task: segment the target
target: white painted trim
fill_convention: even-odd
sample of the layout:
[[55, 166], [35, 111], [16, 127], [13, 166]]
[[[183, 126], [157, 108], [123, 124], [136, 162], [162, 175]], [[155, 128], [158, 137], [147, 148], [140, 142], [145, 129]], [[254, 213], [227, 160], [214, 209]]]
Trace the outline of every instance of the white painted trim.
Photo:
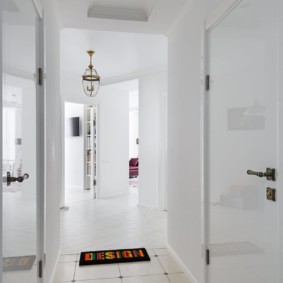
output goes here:
[[100, 193], [101, 183], [102, 182], [100, 166], [101, 166], [100, 161], [100, 156], [101, 152], [100, 145], [100, 141], [101, 137], [100, 132], [100, 104], [98, 104], [93, 107], [96, 107], [96, 162], [97, 166], [96, 171], [97, 175], [96, 186], [96, 191], [95, 189], [96, 194], [96, 198], [99, 198]]
[[145, 6], [145, 10], [147, 14], [148, 18], [149, 19], [153, 10], [155, 5], [156, 5], [157, 1], [158, 0], [148, 0]]
[[172, 33], [180, 23], [186, 15], [190, 9], [192, 5], [195, 1], [196, 0], [187, 0], [187, 1], [184, 5], [184, 6], [180, 11], [170, 27], [169, 28], [166, 33], [167, 36], [170, 36]]
[[168, 100], [167, 91], [161, 91], [160, 94], [158, 104], [158, 161], [158, 193], [157, 197], [158, 203], [158, 209], [163, 210], [167, 210], [167, 175], [168, 177], [167, 170], [167, 137], [168, 139], [167, 132], [167, 114], [168, 116], [167, 110]]
[[42, 19], [43, 17], [43, 7], [42, 0], [32, 0], [33, 4], [35, 8], [35, 10], [39, 18]]
[[170, 254], [180, 266], [182, 270], [187, 277], [190, 281], [192, 283], [199, 283], [196, 278], [195, 278], [191, 272], [185, 265], [182, 260], [181, 260], [177, 254], [170, 245], [170, 244], [167, 243], [167, 248]]
[[212, 31], [223, 19], [239, 5], [244, 1], [242, 0], [226, 0], [226, 1], [209, 15], [206, 20], [206, 28], [208, 32]]
[[[99, 189], [101, 185], [102, 179], [101, 181], [100, 167], [100, 163], [99, 155], [100, 157], [99, 146], [100, 135], [99, 130], [99, 112], [100, 104], [96, 101], [92, 99], [92, 103], [90, 102], [83, 101], [82, 102], [80, 98], [66, 98], [66, 97], [62, 95], [61, 97], [62, 101], [62, 108], [64, 111], [64, 113], [62, 113], [62, 119], [61, 123], [64, 125], [62, 128], [62, 146], [61, 150], [62, 150], [61, 156], [62, 160], [62, 175], [61, 197], [61, 201], [60, 208], [66, 208], [66, 191], [65, 186], [66, 188], [65, 174], [65, 103], [67, 102], [76, 103], [84, 105], [91, 105], [95, 107], [96, 107], [97, 114], [97, 127], [96, 125], [97, 145], [96, 144], [97, 151], [96, 155], [97, 161], [97, 177], [96, 194], [96, 198], [101, 198], [99, 193], [100, 193]], [[69, 184], [66, 186], [71, 187], [77, 189], [81, 189], [83, 190], [85, 186], [85, 175], [84, 177], [84, 182], [83, 187], [69, 185]], [[85, 142], [84, 143], [84, 147], [86, 147], [85, 146]], [[84, 148], [84, 153], [86, 149]], [[85, 160], [84, 162], [84, 167], [85, 165]]]
[[54, 282], [56, 270], [58, 265], [59, 265], [59, 262], [61, 253], [61, 249], [60, 248], [57, 256], [56, 262], [54, 266], [54, 269], [53, 269], [51, 277], [50, 282]]
[[[45, 272], [44, 265], [44, 254], [45, 232], [45, 85], [45, 80], [43, 79], [41, 87], [36, 81], [36, 129], [37, 133], [36, 138], [36, 161], [37, 165], [36, 172], [36, 185], [37, 189], [36, 200], [37, 204], [36, 207], [37, 239], [37, 261], [42, 260], [43, 264], [43, 278], [38, 278], [38, 283], [44, 281], [44, 276]], [[44, 22], [42, 18], [37, 17], [36, 28], [36, 69], [41, 68], [44, 74], [45, 67], [44, 56]]]
[[[1, 159], [0, 166], [0, 170], [2, 173], [2, 159], [3, 161], [2, 154], [2, 115], [3, 109], [2, 110], [3, 93], [3, 80], [2, 82], [3, 76], [3, 53], [2, 48], [3, 44], [2, 37], [3, 24], [2, 17], [3, 12], [2, 10], [3, 6], [3, 1], [0, 1], [0, 55], [1, 53], [0, 60], [0, 71], [1, 69], [0, 81], [1, 85], [0, 90], [0, 149], [1, 147], [0, 154], [0, 161]], [[3, 216], [3, 184], [2, 180], [3, 176], [1, 174], [0, 191], [0, 232], [1, 238], [2, 240], [3, 230], [3, 224], [2, 220]], [[3, 246], [3, 242], [1, 239], [0, 246], [0, 282], [2, 282], [3, 265], [2, 261], [3, 255], [3, 250], [2, 252]]]
[[66, 194], [65, 187], [65, 99], [62, 95], [61, 98], [61, 141], [61, 184], [61, 193], [60, 208], [65, 208], [66, 203], [66, 199], [65, 192]]
[[[202, 80], [201, 89], [201, 112], [201, 126], [201, 169], [200, 167], [202, 177], [201, 182], [201, 224], [202, 232], [201, 230], [202, 244], [202, 256], [205, 255], [205, 251], [208, 246], [209, 232], [209, 190], [207, 185], [209, 181], [208, 170], [208, 147], [209, 139], [207, 127], [208, 123], [209, 115], [208, 110], [209, 96], [209, 92], [205, 88], [205, 78], [209, 73], [209, 67], [208, 52], [209, 48], [208, 43], [208, 31], [206, 31], [205, 26], [203, 26], [202, 43], [201, 73], [201, 82]], [[205, 257], [203, 257], [204, 282], [208, 282], [208, 267], [205, 261]]]

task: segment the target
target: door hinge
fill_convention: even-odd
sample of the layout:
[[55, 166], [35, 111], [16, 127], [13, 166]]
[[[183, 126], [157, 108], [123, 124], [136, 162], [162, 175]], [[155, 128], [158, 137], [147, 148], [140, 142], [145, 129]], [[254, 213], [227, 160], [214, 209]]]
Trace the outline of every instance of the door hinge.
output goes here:
[[210, 90], [210, 76], [208, 75], [206, 75], [205, 82], [205, 87], [206, 91]]
[[38, 277], [41, 278], [42, 278], [43, 274], [43, 261], [41, 260], [39, 261], [38, 262]]
[[43, 73], [42, 68], [38, 68], [38, 85], [42, 86], [43, 84]]
[[208, 249], [206, 249], [206, 264], [209, 265], [210, 263], [210, 250]]

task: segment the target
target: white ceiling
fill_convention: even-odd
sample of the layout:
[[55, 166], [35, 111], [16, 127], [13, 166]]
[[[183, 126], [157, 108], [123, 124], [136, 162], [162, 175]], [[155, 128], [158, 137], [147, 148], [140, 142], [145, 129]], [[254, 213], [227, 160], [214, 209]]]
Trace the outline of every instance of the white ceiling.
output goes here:
[[[191, 0], [57, 0], [63, 27], [72, 28], [87, 29], [105, 31], [116, 31], [155, 34], [166, 34], [174, 21], [179, 14], [183, 10], [184, 6], [188, 4]], [[146, 18], [142, 20], [137, 19], [144, 14]], [[136, 17], [136, 20], [132, 19]]]
[[107, 84], [134, 78], [156, 72], [165, 71], [167, 67], [167, 38], [162, 35], [141, 34], [104, 31], [96, 31], [73, 29], [65, 29], [61, 31], [61, 72], [63, 76], [71, 77], [75, 76], [80, 77], [84, 72], [89, 63], [89, 57], [86, 51], [91, 49], [96, 52], [93, 58], [94, 67], [98, 72], [101, 78], [103, 84]]
[[[94, 65], [102, 79], [104, 85], [136, 78], [148, 74], [167, 70], [167, 39], [166, 34], [178, 16], [191, 1], [189, 0], [155, 0], [57, 0], [62, 24], [64, 28], [61, 32], [61, 71], [63, 76], [72, 77], [78, 77], [82, 75], [89, 62], [89, 58], [86, 51], [90, 49], [96, 52], [93, 61]], [[141, 20], [144, 15], [145, 19]]]
[[[93, 60], [94, 65], [102, 79], [102, 83], [107, 84], [133, 79], [144, 75], [166, 70], [167, 66], [167, 33], [177, 17], [191, 0], [63, 0], [56, 0], [58, 5], [58, 11], [62, 26], [61, 33], [61, 72], [63, 76], [72, 77], [80, 77], [84, 72], [89, 62], [89, 58], [86, 51], [92, 48], [96, 53]], [[6, 7], [5, 22], [11, 26], [6, 29], [14, 29], [13, 37], [9, 31], [7, 34], [13, 47], [6, 50], [7, 54], [13, 52], [16, 47], [21, 45], [21, 54], [26, 54], [21, 61], [18, 57], [8, 56], [7, 67], [18, 70], [17, 75], [24, 77], [32, 77], [34, 57], [34, 38], [22, 29], [28, 29], [32, 31], [31, 21], [25, 19], [32, 19], [30, 7], [22, 6], [22, 0], [11, 0], [12, 5]], [[98, 8], [106, 11], [103, 18], [88, 17], [90, 7], [94, 11]], [[125, 20], [135, 14], [146, 14], [147, 20], [143, 21], [137, 20]], [[117, 19], [108, 19], [111, 15]]]

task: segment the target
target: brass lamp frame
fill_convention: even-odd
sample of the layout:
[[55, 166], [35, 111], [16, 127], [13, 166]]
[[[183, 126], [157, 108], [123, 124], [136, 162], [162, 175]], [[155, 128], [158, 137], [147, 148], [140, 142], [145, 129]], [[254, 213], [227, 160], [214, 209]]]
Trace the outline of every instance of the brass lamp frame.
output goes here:
[[[92, 56], [96, 53], [92, 50], [88, 50], [87, 52], [90, 57], [90, 63], [88, 66], [88, 68], [82, 76], [82, 82], [84, 91], [86, 95], [91, 97], [96, 95], [97, 92], [100, 84], [100, 77], [97, 73], [97, 72], [94, 68], [92, 62]], [[98, 87], [94, 95], [93, 94], [95, 90], [93, 82], [98, 82]], [[86, 89], [84, 86], [84, 82], [90, 82], [90, 86], [86, 86]], [[89, 72], [89, 74], [86, 73]]]

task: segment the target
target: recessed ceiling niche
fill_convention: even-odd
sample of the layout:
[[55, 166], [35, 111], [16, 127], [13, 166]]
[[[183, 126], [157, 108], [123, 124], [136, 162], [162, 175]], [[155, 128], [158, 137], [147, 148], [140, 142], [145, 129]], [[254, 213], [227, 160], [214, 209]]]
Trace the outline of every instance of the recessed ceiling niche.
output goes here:
[[90, 18], [110, 19], [117, 20], [132, 21], [136, 21], [147, 22], [149, 19], [156, 0], [93, 0], [90, 2], [90, 6], [86, 15]]

